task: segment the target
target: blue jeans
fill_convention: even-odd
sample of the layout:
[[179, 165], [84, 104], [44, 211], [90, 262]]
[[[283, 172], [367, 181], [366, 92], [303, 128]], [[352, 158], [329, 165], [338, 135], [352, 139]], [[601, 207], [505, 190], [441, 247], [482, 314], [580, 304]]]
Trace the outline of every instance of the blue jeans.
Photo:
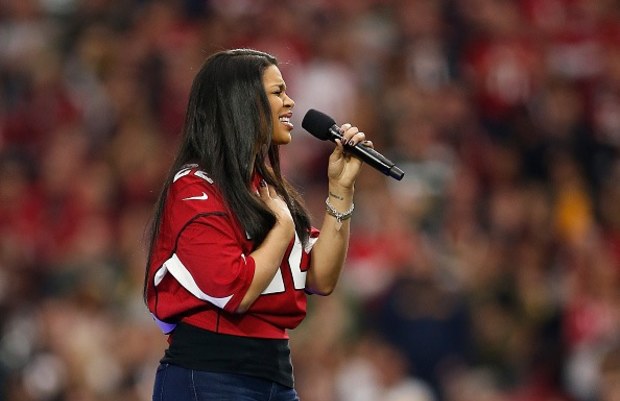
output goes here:
[[156, 374], [152, 401], [300, 401], [295, 390], [271, 381], [240, 374], [209, 372], [188, 369], [169, 364], [160, 364]]

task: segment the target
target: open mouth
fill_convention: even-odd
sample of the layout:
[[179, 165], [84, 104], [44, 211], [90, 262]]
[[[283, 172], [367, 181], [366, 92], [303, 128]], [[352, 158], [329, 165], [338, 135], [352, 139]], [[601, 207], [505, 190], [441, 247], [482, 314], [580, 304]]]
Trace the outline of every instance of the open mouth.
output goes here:
[[290, 116], [280, 116], [279, 119], [280, 123], [284, 124], [285, 125], [290, 128], [293, 128], [293, 125], [290, 121]]

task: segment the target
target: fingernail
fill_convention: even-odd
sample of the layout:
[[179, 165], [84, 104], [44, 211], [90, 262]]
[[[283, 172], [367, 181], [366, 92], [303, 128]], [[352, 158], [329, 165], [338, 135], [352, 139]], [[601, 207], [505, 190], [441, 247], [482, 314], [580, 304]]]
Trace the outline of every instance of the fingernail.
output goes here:
[[261, 187], [266, 187], [267, 185], [266, 181], [263, 179], [261, 179], [260, 184]]

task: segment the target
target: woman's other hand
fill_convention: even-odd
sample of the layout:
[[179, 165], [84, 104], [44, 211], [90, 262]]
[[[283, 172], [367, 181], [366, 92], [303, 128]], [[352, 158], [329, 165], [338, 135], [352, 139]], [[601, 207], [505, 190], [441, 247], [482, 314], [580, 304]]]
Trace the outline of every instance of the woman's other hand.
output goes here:
[[365, 146], [372, 147], [372, 143], [366, 140], [366, 135], [356, 127], [346, 123], [339, 128], [344, 139], [336, 139], [336, 146], [329, 159], [328, 172], [328, 178], [330, 182], [330, 186], [335, 185], [347, 189], [352, 189], [356, 179], [361, 169], [362, 161], [345, 151], [345, 146], [352, 146], [363, 142]]
[[293, 236], [295, 229], [294, 221], [287, 204], [282, 197], [278, 194], [273, 186], [269, 185], [262, 179], [258, 189], [258, 196], [276, 217], [276, 226], [273, 228], [281, 228], [284, 234], [289, 234], [287, 239], [289, 239]]

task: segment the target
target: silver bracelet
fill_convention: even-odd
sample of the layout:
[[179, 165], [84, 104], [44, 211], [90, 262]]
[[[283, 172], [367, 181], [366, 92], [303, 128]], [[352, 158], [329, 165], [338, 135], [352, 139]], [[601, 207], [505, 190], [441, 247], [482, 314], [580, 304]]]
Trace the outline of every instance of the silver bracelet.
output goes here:
[[336, 218], [339, 224], [340, 223], [345, 220], [351, 218], [355, 206], [353, 202], [351, 206], [346, 212], [342, 213], [337, 211], [329, 201], [329, 197], [328, 197], [325, 202], [326, 206], [326, 212], [330, 215]]

